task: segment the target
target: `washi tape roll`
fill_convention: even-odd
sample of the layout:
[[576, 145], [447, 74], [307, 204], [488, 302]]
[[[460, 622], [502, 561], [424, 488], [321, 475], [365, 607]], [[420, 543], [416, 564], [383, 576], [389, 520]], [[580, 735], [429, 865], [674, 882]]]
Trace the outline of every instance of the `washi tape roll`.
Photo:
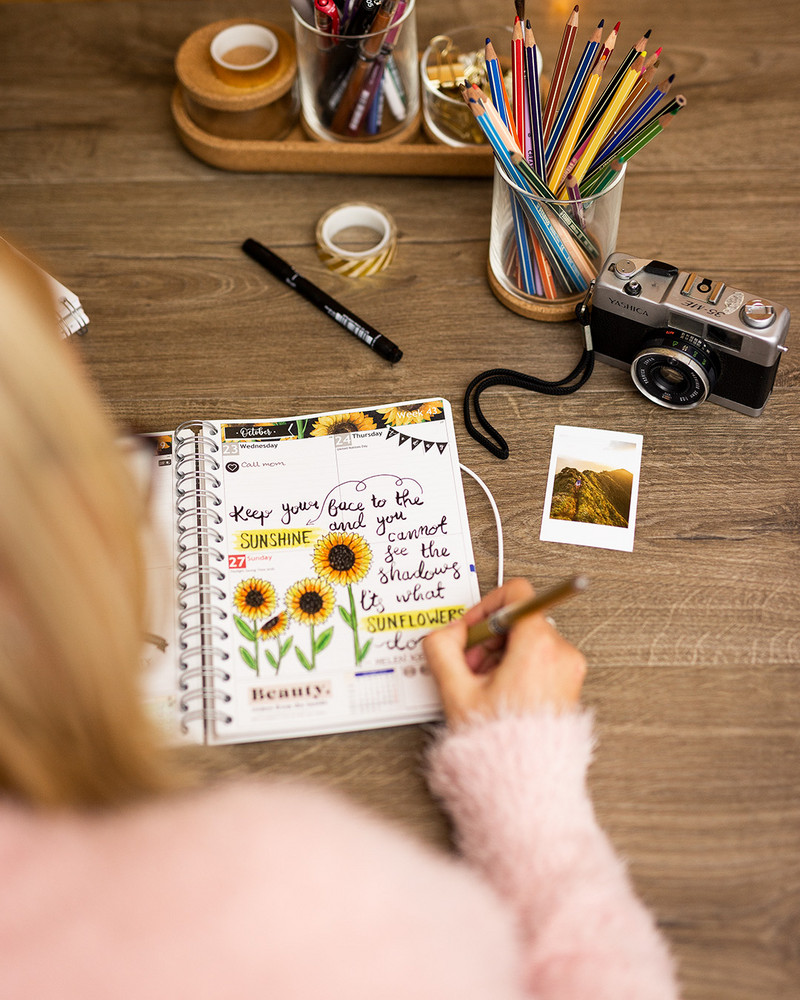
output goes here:
[[[333, 208], [321, 217], [316, 228], [317, 249], [320, 258], [330, 270], [340, 274], [356, 277], [372, 275], [386, 268], [394, 258], [397, 240], [397, 232], [393, 219], [380, 207], [366, 203], [346, 203]], [[350, 228], [364, 228], [374, 231], [378, 238], [376, 243], [368, 249], [358, 251], [343, 248], [337, 241], [337, 235]]]

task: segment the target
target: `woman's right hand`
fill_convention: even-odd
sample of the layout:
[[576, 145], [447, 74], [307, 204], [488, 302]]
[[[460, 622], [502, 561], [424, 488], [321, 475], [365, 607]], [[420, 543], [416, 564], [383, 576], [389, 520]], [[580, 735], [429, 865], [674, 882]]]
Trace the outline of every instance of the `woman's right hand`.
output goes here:
[[428, 634], [423, 641], [423, 650], [438, 686], [447, 722], [453, 728], [475, 717], [497, 717], [500, 713], [525, 714], [547, 706], [559, 711], [574, 707], [578, 702], [586, 670], [585, 657], [560, 635], [541, 613], [526, 616], [516, 622], [506, 636], [494, 638], [472, 649], [466, 649], [468, 627], [501, 608], [529, 599], [535, 591], [525, 579], [513, 579], [490, 593], [461, 618]]

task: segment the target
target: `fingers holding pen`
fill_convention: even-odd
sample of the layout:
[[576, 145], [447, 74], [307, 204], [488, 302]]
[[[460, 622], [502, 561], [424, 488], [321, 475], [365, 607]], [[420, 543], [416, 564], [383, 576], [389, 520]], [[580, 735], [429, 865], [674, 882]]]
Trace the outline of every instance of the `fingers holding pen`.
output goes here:
[[578, 700], [586, 668], [582, 654], [563, 638], [541, 614], [532, 614], [518, 620], [506, 635], [492, 637], [471, 649], [466, 648], [469, 628], [500, 609], [529, 600], [534, 592], [530, 582], [515, 578], [489, 594], [459, 620], [429, 634], [423, 642], [423, 649], [440, 690], [446, 717], [450, 725], [458, 725], [473, 715], [496, 716], [502, 711], [530, 712], [549, 704], [559, 710], [575, 704]]

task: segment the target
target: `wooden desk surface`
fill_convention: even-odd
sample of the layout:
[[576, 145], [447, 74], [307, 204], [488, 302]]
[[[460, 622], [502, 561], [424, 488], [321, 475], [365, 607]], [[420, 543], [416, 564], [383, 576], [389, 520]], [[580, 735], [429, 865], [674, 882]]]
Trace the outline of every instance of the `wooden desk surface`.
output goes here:
[[[289, 3], [259, 0], [0, 4], [0, 186], [2, 230], [79, 293], [91, 319], [90, 333], [76, 344], [118, 420], [141, 431], [170, 428], [190, 417], [269, 416], [443, 394], [458, 408], [471, 376], [501, 364], [555, 379], [570, 370], [579, 355], [579, 327], [528, 322], [497, 303], [486, 281], [490, 180], [230, 174], [190, 157], [177, 140], [169, 110], [174, 55], [184, 38], [205, 23], [232, 16], [264, 17], [290, 28]], [[797, 997], [800, 986], [800, 700], [798, 696], [798, 355], [793, 332], [764, 416], [752, 419], [710, 403], [684, 414], [663, 410], [639, 396], [625, 373], [600, 365], [584, 390], [562, 401], [499, 388], [486, 395], [486, 410], [508, 434], [512, 456], [503, 464], [473, 442], [458, 419], [461, 459], [484, 479], [497, 497], [504, 525], [507, 575], [525, 575], [544, 588], [577, 571], [595, 582], [589, 594], [557, 611], [559, 626], [590, 658], [584, 701], [596, 711], [600, 744], [590, 780], [598, 814], [676, 950], [687, 1000], [743, 1000]], [[785, 304], [799, 315], [796, 97], [800, 83], [800, 16], [794, 0], [678, 0], [646, 9], [634, 0], [583, 0], [581, 27], [622, 19], [621, 45], [630, 46], [648, 26], [689, 105], [667, 133], [635, 159], [626, 182], [618, 249], [696, 269]], [[426, 731], [413, 728], [202, 751], [209, 772], [297, 771], [346, 790], [436, 843], [446, 842], [447, 829], [418, 775]], [[552, 433], [557, 423], [643, 433], [644, 447], [635, 551], [629, 554], [538, 541]], [[373, 280], [349, 281], [324, 271], [313, 246], [315, 221], [332, 205], [355, 198], [382, 204], [396, 219], [400, 247], [391, 269]], [[402, 345], [405, 359], [392, 368], [257, 268], [238, 249], [244, 236], [260, 238]], [[419, 0], [420, 40], [460, 23], [510, 21], [513, 3]], [[480, 580], [488, 590], [496, 572], [496, 538], [490, 511], [478, 488], [466, 481]], [[534, 29], [546, 58], [553, 59], [570, 3], [541, 4]]]

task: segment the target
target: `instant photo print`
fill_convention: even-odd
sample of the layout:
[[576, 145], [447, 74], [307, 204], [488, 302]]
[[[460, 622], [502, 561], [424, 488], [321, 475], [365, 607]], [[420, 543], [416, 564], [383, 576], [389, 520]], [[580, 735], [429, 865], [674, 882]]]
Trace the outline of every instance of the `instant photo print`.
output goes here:
[[633, 551], [642, 444], [642, 435], [587, 428], [559, 425], [555, 427], [540, 536], [541, 540], [628, 551]]

